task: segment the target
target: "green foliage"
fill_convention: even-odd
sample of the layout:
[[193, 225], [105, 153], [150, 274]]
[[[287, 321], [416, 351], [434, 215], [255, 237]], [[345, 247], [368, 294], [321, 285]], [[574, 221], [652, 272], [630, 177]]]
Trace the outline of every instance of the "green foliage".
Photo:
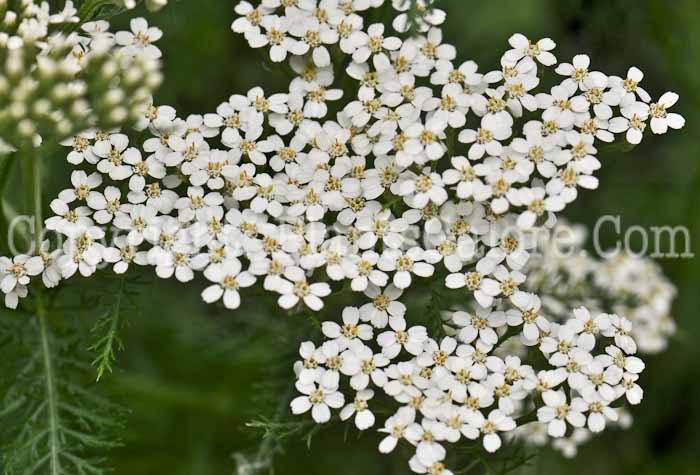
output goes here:
[[134, 313], [138, 312], [137, 302], [138, 294], [138, 287], [127, 281], [127, 276], [119, 276], [112, 279], [117, 282], [113, 293], [103, 295], [103, 299], [111, 299], [107, 309], [94, 326], [91, 332], [99, 337], [88, 349], [96, 355], [92, 363], [96, 370], [97, 374], [96, 379], [98, 383], [105, 373], [112, 373], [117, 353], [124, 350], [124, 345], [119, 333], [127, 323], [126, 312]]
[[468, 475], [472, 474], [489, 475], [507, 475], [528, 467], [531, 462], [535, 459], [537, 454], [535, 450], [527, 447], [520, 442], [516, 441], [505, 446], [499, 450], [499, 458], [494, 458], [490, 456], [477, 444], [473, 444], [459, 451], [454, 467], [461, 467], [453, 471], [457, 475]]
[[274, 474], [275, 457], [284, 453], [284, 449], [291, 442], [303, 440], [309, 448], [313, 438], [321, 428], [309, 420], [292, 416], [288, 408], [291, 400], [295, 395], [294, 380], [290, 378], [289, 362], [296, 358], [297, 344], [304, 334], [308, 335], [312, 332], [318, 332], [317, 322], [302, 313], [300, 323], [295, 317], [291, 317], [295, 328], [286, 328], [287, 335], [285, 339], [286, 343], [268, 362], [265, 371], [267, 375], [255, 385], [255, 393], [261, 396], [255, 403], [255, 414], [253, 420], [246, 423], [246, 427], [251, 430], [259, 441], [255, 447], [245, 453], [239, 452], [235, 456], [237, 474], [241, 475]]
[[2, 399], [0, 442], [2, 449], [0, 460], [5, 475], [74, 475], [98, 475], [106, 473], [104, 451], [119, 445], [118, 434], [122, 429], [121, 409], [93, 391], [86, 383], [85, 376], [89, 370], [79, 346], [84, 335], [74, 329], [64, 332], [56, 332], [49, 327], [45, 314], [25, 318], [3, 317], [2, 335], [4, 340], [0, 357], [4, 363], [2, 388], [4, 388]]
[[124, 9], [117, 0], [85, 0], [80, 5], [78, 13], [78, 17], [84, 22], [100, 19], [108, 19], [124, 11]]

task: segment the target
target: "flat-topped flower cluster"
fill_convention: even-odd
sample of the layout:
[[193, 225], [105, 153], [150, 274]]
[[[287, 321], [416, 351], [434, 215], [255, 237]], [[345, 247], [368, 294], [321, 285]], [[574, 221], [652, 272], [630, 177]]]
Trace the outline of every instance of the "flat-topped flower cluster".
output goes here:
[[[158, 276], [188, 282], [200, 271], [211, 284], [202, 291], [204, 301], [238, 309], [246, 289], [257, 284], [276, 296], [280, 308], [319, 311], [334, 293], [355, 292], [359, 304], [343, 309], [341, 323], [331, 314], [323, 325], [324, 342], [302, 344], [296, 371], [300, 396], [291, 403], [293, 413], [311, 412], [315, 422], [329, 422], [332, 408], [364, 430], [376, 425], [371, 405], [378, 392], [393, 402], [394, 414], [379, 425], [387, 435], [378, 448], [389, 453], [401, 439], [417, 448], [409, 466], [417, 473], [445, 474], [446, 444], [481, 438], [489, 453], [501, 447], [501, 434], [513, 435], [519, 423], [539, 422], [554, 439], [585, 427], [596, 433], [618, 419], [617, 402], [640, 403], [643, 394], [636, 383], [642, 368], [628, 318], [576, 307], [563, 322], [550, 317], [539, 297], [527, 288], [528, 261], [537, 244], [537, 232], [555, 224], [555, 215], [576, 199], [579, 189], [597, 188], [597, 141], [612, 142], [616, 135], [635, 145], [648, 129], [658, 134], [684, 126], [682, 116], [669, 111], [679, 97], [668, 92], [654, 102], [641, 86], [642, 72], [632, 67], [623, 78], [596, 71], [585, 54], [555, 67], [560, 83], [537, 93], [544, 69], [557, 65], [552, 39], [533, 41], [515, 33], [498, 70], [480, 72], [475, 61], [458, 61], [455, 47], [444, 42], [439, 26], [446, 16], [428, 1], [393, 0], [395, 36], [381, 24], [366, 24], [363, 14], [384, 0], [262, 0], [261, 5], [239, 2], [233, 27], [254, 48], [268, 48], [271, 62], [288, 61], [295, 75], [284, 93], [269, 94], [259, 87], [232, 96], [212, 113], [181, 118], [171, 106], [148, 105], [137, 127], [152, 136], [141, 144], [120, 131], [88, 130], [70, 139], [68, 161], [76, 166], [70, 185], [52, 202], [47, 227], [65, 238], [60, 248], [2, 261], [0, 272], [7, 305], [16, 306], [31, 278], [42, 274], [45, 285], [53, 286], [77, 273], [89, 277], [105, 262], [120, 274], [135, 264], [153, 266]], [[461, 303], [444, 309], [454, 336], [431, 338], [426, 327], [410, 325], [411, 312], [400, 298], [425, 284]], [[159, 31], [136, 19], [130, 33], [117, 33], [115, 40], [129, 52], [156, 56]], [[539, 350], [546, 368], [514, 355], [529, 347]], [[107, 24], [84, 25], [89, 34], [102, 36]], [[345, 76], [354, 84], [341, 89], [338, 85]]]
[[676, 326], [671, 314], [671, 309], [677, 290], [665, 275], [659, 265], [649, 258], [630, 254], [621, 250], [608, 252], [603, 258], [596, 258], [584, 250], [587, 234], [582, 226], [570, 226], [560, 221], [551, 234], [566, 236], [566, 252], [561, 252], [556, 239], [545, 239], [538, 247], [539, 253], [529, 260], [526, 272], [528, 276], [525, 289], [540, 296], [549, 318], [564, 320], [571, 306], [586, 305], [598, 312], [612, 312], [625, 316], [634, 323], [631, 333], [641, 353], [652, 354], [666, 350], [670, 338], [676, 331]]

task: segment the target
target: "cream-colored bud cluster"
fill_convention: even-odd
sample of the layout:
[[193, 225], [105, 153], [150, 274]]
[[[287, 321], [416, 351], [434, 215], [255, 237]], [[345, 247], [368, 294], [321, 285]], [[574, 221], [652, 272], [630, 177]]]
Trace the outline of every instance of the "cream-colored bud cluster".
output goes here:
[[67, 34], [52, 31], [54, 26], [73, 22], [72, 11], [48, 16], [31, 1], [26, 1], [14, 10], [7, 9], [6, 2], [0, 3], [0, 15], [4, 16], [3, 25], [4, 32], [0, 36], [0, 136], [15, 149], [36, 141], [36, 137], [59, 141], [91, 127], [110, 128], [134, 122], [150, 100], [151, 94], [161, 81], [158, 61], [141, 56], [125, 55], [110, 35], [105, 33], [84, 37], [76, 33]]

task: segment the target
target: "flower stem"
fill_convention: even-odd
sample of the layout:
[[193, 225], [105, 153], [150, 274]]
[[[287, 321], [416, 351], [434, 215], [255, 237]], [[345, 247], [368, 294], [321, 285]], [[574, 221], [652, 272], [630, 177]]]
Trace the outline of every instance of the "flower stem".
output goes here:
[[42, 192], [41, 181], [42, 177], [41, 170], [41, 164], [39, 155], [34, 147], [29, 146], [24, 149], [19, 157], [22, 173], [23, 186], [26, 192], [25, 199], [25, 211], [27, 215], [33, 216], [33, 230], [28, 238], [31, 242], [28, 253], [31, 254], [40, 254], [43, 231]]
[[50, 452], [49, 465], [51, 475], [58, 475], [62, 473], [59, 456], [60, 452], [59, 425], [58, 405], [56, 387], [54, 377], [52, 356], [49, 339], [49, 329], [47, 323], [47, 317], [42, 294], [41, 289], [35, 294], [36, 308], [36, 315], [39, 322], [39, 327], [42, 351], [46, 390], [47, 406], [49, 445]]
[[[49, 459], [49, 474], [56, 475], [63, 473], [60, 463], [60, 428], [58, 408], [58, 399], [50, 341], [50, 330], [47, 320], [47, 311], [44, 300], [42, 282], [37, 282], [33, 292], [36, 316], [38, 321], [44, 373], [47, 404]], [[43, 226], [41, 174], [41, 164], [39, 155], [34, 147], [28, 146], [25, 151], [25, 156], [21, 157], [24, 182], [24, 186], [28, 188], [26, 207], [32, 206], [34, 225], [31, 252], [38, 255], [41, 251], [41, 244], [43, 232]]]
[[537, 412], [538, 411], [534, 410], [516, 419], [516, 422], [517, 426], [522, 426], [538, 420], [537, 416]]
[[40, 254], [41, 250], [43, 231], [42, 194], [40, 159], [38, 153], [33, 153], [32, 155], [33, 181], [33, 194], [34, 216], [34, 254]]

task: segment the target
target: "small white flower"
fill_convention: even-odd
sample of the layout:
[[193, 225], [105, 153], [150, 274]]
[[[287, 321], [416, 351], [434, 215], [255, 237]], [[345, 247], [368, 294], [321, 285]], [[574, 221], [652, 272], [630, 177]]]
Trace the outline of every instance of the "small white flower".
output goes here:
[[159, 40], [162, 36], [162, 31], [156, 27], [149, 27], [147, 21], [143, 18], [136, 18], [131, 20], [130, 25], [131, 31], [121, 31], [116, 33], [115, 37], [117, 44], [123, 46], [122, 50], [125, 54], [133, 56], [142, 54], [149, 59], [159, 59], [162, 55], [161, 51], [151, 43]]
[[486, 172], [486, 167], [482, 164], [473, 164], [466, 157], [460, 156], [451, 157], [451, 164], [453, 168], [446, 170], [443, 174], [443, 182], [447, 185], [452, 185], [457, 184], [456, 192], [458, 197], [462, 199], [467, 199], [472, 198], [477, 201], [484, 201], [491, 197], [492, 191], [489, 186], [485, 185], [480, 177]]
[[572, 63], [560, 63], [557, 67], [555, 71], [559, 74], [568, 78], [565, 82], [567, 86], [572, 85], [583, 90], [587, 89], [591, 84], [601, 83], [601, 76], [604, 77], [602, 73], [589, 71], [590, 61], [590, 57], [584, 54], [580, 54], [573, 57]]
[[576, 331], [575, 325], [565, 325], [555, 326], [556, 331], [541, 340], [540, 349], [545, 355], [549, 355], [549, 363], [556, 367], [567, 367], [567, 371], [571, 372], [575, 372], [584, 365], [588, 364], [592, 361], [592, 357], [586, 347], [588, 343], [586, 339], [580, 339]]
[[239, 33], [243, 33], [247, 35], [250, 33], [258, 33], [260, 30], [260, 26], [263, 20], [267, 15], [271, 14], [274, 10], [264, 5], [259, 5], [258, 7], [254, 7], [248, 1], [241, 1], [234, 7], [235, 13], [241, 16], [233, 22], [231, 27], [234, 32]]
[[240, 298], [239, 289], [249, 287], [254, 284], [256, 279], [250, 272], [242, 271], [242, 267], [239, 259], [230, 259], [220, 264], [215, 264], [208, 266], [204, 273], [205, 277], [209, 280], [216, 283], [203, 291], [202, 297], [205, 302], [211, 303], [216, 301], [223, 297], [223, 301], [226, 308], [231, 309], [237, 309], [240, 305]]
[[82, 206], [71, 209], [65, 202], [60, 199], [56, 199], [51, 202], [50, 207], [55, 216], [48, 218], [45, 222], [46, 229], [56, 231], [69, 237], [75, 237], [94, 224], [91, 218], [92, 212], [89, 207]]
[[95, 164], [98, 160], [92, 150], [93, 142], [96, 134], [92, 131], [87, 131], [65, 140], [61, 144], [61, 145], [73, 147], [72, 148], [67, 157], [68, 162], [73, 165], [79, 165], [85, 161], [91, 164]]
[[408, 427], [406, 438], [412, 443], [416, 445], [416, 456], [419, 461], [427, 464], [431, 464], [435, 461], [444, 459], [446, 455], [446, 451], [443, 446], [438, 443], [445, 439], [445, 433], [444, 426], [435, 420], [424, 417], [420, 424], [415, 423]]
[[300, 300], [312, 310], [319, 311], [323, 306], [322, 297], [328, 296], [331, 292], [329, 285], [325, 283], [308, 283], [303, 270], [297, 267], [288, 267], [284, 273], [284, 277], [290, 280], [283, 280], [278, 283], [276, 291], [281, 294], [278, 300], [278, 304], [285, 309], [290, 309], [299, 303]]
[[177, 114], [175, 109], [173, 107], [165, 105], [157, 106], [152, 101], [145, 106], [137, 124], [133, 127], [139, 131], [147, 129], [151, 125], [157, 128], [162, 124], [166, 124], [174, 120]]
[[409, 172], [403, 176], [398, 185], [398, 195], [403, 196], [407, 204], [413, 208], [420, 209], [425, 208], [430, 203], [440, 206], [448, 199], [448, 195], [443, 185], [442, 178], [438, 173], [430, 173], [429, 169], [424, 171], [422, 175], [416, 175], [411, 172]]
[[253, 48], [258, 48], [270, 45], [269, 58], [274, 62], [280, 62], [286, 59], [288, 52], [297, 50], [298, 49], [296, 40], [287, 36], [288, 24], [286, 17], [266, 16], [262, 19], [261, 25], [265, 32], [252, 31], [247, 37], [249, 45]]
[[357, 338], [367, 341], [371, 339], [373, 335], [373, 331], [371, 326], [366, 324], [360, 324], [360, 314], [359, 309], [352, 307], [345, 307], [342, 312], [342, 318], [343, 324], [342, 326], [335, 322], [329, 321], [323, 322], [322, 327], [323, 334], [328, 338], [336, 341], [341, 349], [347, 348], [350, 342]]
[[566, 433], [566, 425], [567, 421], [573, 428], [582, 428], [586, 423], [586, 417], [582, 414], [587, 408], [583, 400], [579, 398], [575, 398], [569, 405], [564, 391], [550, 391], [542, 392], [542, 397], [546, 405], [539, 408], [537, 412], [538, 420], [548, 426], [547, 431], [550, 436], [557, 438], [563, 437]]
[[[202, 270], [198, 260], [193, 260], [194, 248], [183, 239], [183, 234], [179, 229], [179, 223], [172, 217], [163, 218], [157, 225], [147, 230], [147, 238], [154, 246], [148, 251], [148, 258], [149, 264], [153, 265], [158, 276], [163, 279], [174, 277], [181, 282], [188, 282], [194, 279], [194, 270]], [[204, 259], [198, 253], [197, 258], [204, 264]]]
[[663, 134], [667, 132], [668, 128], [677, 129], [683, 128], [685, 124], [685, 120], [680, 114], [674, 113], [670, 113], [666, 110], [673, 106], [678, 100], [678, 95], [671, 92], [667, 92], [661, 96], [657, 103], [651, 103], [649, 111], [651, 118], [650, 125], [653, 133], [658, 134]]
[[566, 206], [564, 202], [559, 196], [546, 196], [546, 191], [542, 188], [522, 188], [517, 191], [517, 204], [526, 208], [518, 217], [517, 222], [519, 228], [525, 230], [531, 230], [536, 224], [537, 220], [541, 218], [547, 213], [552, 213], [560, 211]]
[[498, 335], [494, 329], [498, 329], [505, 325], [506, 321], [505, 313], [498, 311], [494, 311], [484, 308], [478, 308], [473, 315], [463, 311], [458, 311], [452, 314], [451, 318], [454, 324], [460, 328], [457, 334], [458, 339], [462, 342], [467, 343], [472, 343], [477, 337], [485, 343], [489, 345], [495, 345], [498, 341]]
[[385, 287], [388, 282], [388, 275], [374, 267], [378, 265], [379, 255], [372, 251], [365, 251], [360, 255], [356, 255], [344, 258], [342, 264], [345, 268], [345, 272], [348, 278], [351, 278], [351, 287], [354, 292], [365, 292], [370, 285], [378, 287]]
[[390, 331], [382, 332], [377, 338], [377, 342], [382, 348], [382, 353], [390, 359], [394, 359], [398, 356], [402, 349], [415, 356], [419, 355], [423, 351], [423, 346], [428, 339], [427, 328], [420, 326], [414, 326], [407, 328], [406, 320], [402, 318], [397, 317], [389, 319]]
[[330, 53], [325, 45], [335, 44], [340, 40], [337, 32], [324, 23], [320, 23], [316, 17], [310, 16], [301, 17], [293, 19], [289, 29], [290, 34], [300, 39], [295, 46], [293, 52], [296, 55], [303, 55], [310, 51], [314, 64], [319, 67], [329, 66], [331, 62]]
[[113, 220], [114, 224], [119, 230], [128, 231], [127, 238], [130, 244], [137, 246], [143, 242], [146, 230], [156, 222], [156, 216], [159, 212], [154, 208], [146, 205], [137, 205], [130, 208], [128, 213], [118, 213]]
[[405, 252], [394, 249], [389, 249], [383, 252], [379, 260], [379, 267], [381, 270], [394, 272], [393, 281], [394, 286], [400, 289], [404, 289], [410, 286], [412, 281], [411, 274], [414, 274], [420, 277], [430, 277], [434, 271], [434, 267], [430, 264], [426, 262], [422, 262], [425, 258], [425, 252], [420, 247], [414, 247]]
[[[445, 366], [450, 357], [456, 351], [458, 343], [454, 338], [446, 337], [438, 343], [432, 339], [428, 339], [424, 346], [424, 350], [416, 359], [417, 364], [422, 368], [432, 368], [430, 377], [437, 382], [449, 374], [449, 370]], [[422, 373], [420, 376], [427, 379]]]
[[77, 271], [84, 277], [89, 277], [95, 273], [98, 265], [103, 261], [104, 246], [97, 241], [104, 237], [104, 231], [96, 227], [90, 227], [74, 239], [70, 239], [64, 243], [63, 254], [59, 257], [58, 262], [62, 277], [65, 279], [71, 278]]
[[378, 430], [387, 434], [389, 434], [379, 443], [379, 451], [384, 454], [392, 452], [395, 448], [400, 440], [406, 438], [406, 431], [410, 425], [414, 423], [415, 417], [415, 410], [409, 407], [401, 407], [397, 412], [386, 420], [384, 428]]
[[599, 393], [592, 389], [584, 391], [582, 395], [588, 414], [587, 425], [590, 430], [595, 433], [602, 432], [605, 428], [607, 420], [608, 421], [614, 422], [618, 420], [618, 413], [613, 409], [609, 407], [609, 401], [608, 401], [601, 397]]
[[366, 63], [372, 54], [381, 54], [384, 50], [391, 51], [397, 51], [401, 46], [401, 40], [396, 37], [384, 37], [384, 25], [379, 23], [373, 24], [368, 27], [367, 33], [358, 30], [352, 33], [350, 40], [353, 49], [355, 50], [352, 54], [352, 58], [355, 63]]
[[579, 342], [582, 346], [592, 352], [595, 345], [596, 338], [601, 332], [606, 331], [610, 328], [610, 316], [606, 314], [602, 313], [594, 317], [586, 307], [580, 307], [573, 310], [574, 319], [577, 323], [576, 327], [580, 328]]
[[632, 326], [632, 322], [626, 318], [615, 315], [610, 315], [610, 326], [606, 329], [602, 331], [603, 335], [610, 337], [614, 337], [616, 345], [630, 355], [637, 353], [637, 344], [631, 336]]
[[624, 96], [631, 96], [633, 100], [636, 95], [642, 102], [649, 103], [651, 100], [651, 96], [643, 88], [638, 85], [643, 81], [644, 75], [642, 71], [636, 67], [630, 67], [624, 79], [617, 77], [611, 77], [609, 85], [611, 89], [619, 91], [619, 95]]
[[104, 249], [103, 256], [104, 261], [110, 263], [114, 264], [113, 271], [118, 274], [123, 274], [127, 271], [131, 264], [144, 265], [148, 263], [147, 251], [139, 251], [137, 247], [130, 244], [126, 236], [117, 236], [114, 241], [114, 247], [108, 247]]
[[26, 295], [25, 287], [29, 284], [31, 277], [41, 274], [44, 268], [44, 264], [43, 259], [39, 256], [17, 255], [11, 260], [6, 257], [0, 257], [0, 289], [5, 295], [5, 305], [10, 308], [16, 308], [19, 297]]
[[557, 62], [556, 58], [551, 52], [557, 45], [549, 38], [545, 38], [533, 43], [523, 35], [518, 33], [513, 35], [509, 38], [509, 43], [513, 49], [509, 50], [503, 57], [511, 63], [515, 63], [525, 57], [535, 59], [545, 66], [552, 66]]
[[446, 277], [445, 282], [446, 287], [452, 289], [457, 289], [466, 287], [469, 291], [473, 292], [478, 303], [483, 307], [489, 307], [492, 303], [494, 297], [500, 294], [500, 286], [497, 280], [486, 277], [490, 272], [480, 273], [477, 265], [477, 270], [471, 272], [450, 274]]
[[141, 161], [141, 156], [139, 150], [133, 147], [128, 147], [129, 143], [128, 137], [123, 134], [112, 134], [108, 140], [97, 141], [93, 148], [94, 154], [103, 159], [97, 164], [98, 171], [104, 174], [108, 174], [111, 179], [115, 181], [120, 181], [129, 178], [133, 173], [133, 169], [130, 165], [135, 164]]
[[554, 86], [551, 90], [551, 94], [547, 94], [543, 93], [536, 96], [539, 108], [545, 109], [542, 115], [543, 122], [554, 122], [561, 128], [567, 129], [573, 125], [577, 119], [588, 113], [590, 105], [585, 96], [581, 95], [575, 96], [577, 89], [575, 84], [562, 83], [561, 85]]
[[483, 447], [490, 453], [496, 452], [501, 446], [502, 442], [498, 432], [510, 432], [516, 428], [515, 420], [505, 415], [497, 409], [490, 412], [488, 418], [485, 418], [480, 411], [474, 411], [468, 415], [469, 426], [467, 437], [474, 439], [478, 438], [479, 433], [483, 434]]
[[328, 107], [326, 102], [331, 101], [336, 101], [342, 98], [344, 92], [340, 89], [328, 89], [314, 82], [305, 84], [304, 91], [306, 97], [306, 101], [303, 110], [304, 117], [311, 118], [322, 118], [326, 116], [328, 112]]
[[359, 213], [356, 222], [356, 227], [362, 234], [358, 242], [358, 246], [362, 249], [372, 249], [380, 239], [387, 246], [393, 249], [401, 247], [403, 240], [402, 233], [408, 229], [408, 223], [403, 218], [392, 218], [390, 209], [383, 209], [379, 203], [374, 202], [367, 205], [366, 208]]
[[372, 285], [368, 286], [364, 293], [372, 301], [363, 305], [360, 309], [360, 313], [362, 321], [370, 321], [375, 328], [384, 328], [393, 319], [398, 319], [402, 320], [406, 312], [406, 306], [398, 300], [402, 294], [402, 290], [391, 284], [382, 289]]
[[330, 409], [340, 409], [344, 404], [344, 397], [342, 393], [338, 391], [338, 379], [337, 372], [333, 378], [333, 373], [328, 372], [321, 378], [321, 382], [318, 386], [315, 384], [302, 384], [299, 381], [296, 386], [298, 391], [304, 395], [296, 398], [291, 402], [290, 406], [293, 413], [297, 415], [302, 414], [311, 410], [314, 421], [321, 424], [329, 422], [331, 415]]
[[[433, 7], [433, 2], [429, 3], [424, 0], [417, 0], [416, 4], [417, 15], [415, 15], [415, 22], [418, 31], [422, 33], [427, 31], [433, 26], [439, 26], [446, 20], [446, 13], [442, 10]], [[402, 33], [406, 33], [409, 29], [411, 25], [410, 18], [408, 13], [401, 13], [395, 17], [392, 23], [393, 28], [398, 32]], [[414, 4], [409, 0], [392, 0], [392, 5], [395, 10], [399, 12], [407, 12]]]
[[637, 405], [641, 403], [644, 394], [642, 389], [637, 383], [639, 376], [635, 374], [628, 374], [630, 373], [624, 375], [623, 380], [620, 385], [620, 392], [624, 392], [624, 394], [628, 402], [633, 405]]
[[529, 298], [513, 303], [518, 309], [511, 309], [506, 312], [507, 320], [509, 326], [516, 326], [523, 324], [522, 333], [526, 340], [531, 341], [537, 341], [541, 334], [545, 334], [549, 332], [549, 321], [541, 313], [541, 301], [539, 297], [530, 293]]
[[366, 430], [372, 427], [375, 422], [375, 416], [368, 408], [368, 401], [374, 397], [374, 391], [370, 389], [363, 389], [357, 393], [353, 402], [347, 405], [341, 410], [340, 415], [341, 420], [345, 421], [355, 415], [354, 423], [359, 430]]
[[401, 362], [389, 366], [386, 370], [386, 374], [389, 380], [383, 387], [385, 393], [400, 402], [409, 400], [409, 399], [420, 395], [421, 391], [417, 386], [425, 386], [425, 378], [422, 378], [419, 373], [420, 369], [413, 361], [409, 362]]
[[472, 161], [483, 157], [485, 153], [493, 156], [497, 156], [501, 153], [502, 149], [501, 141], [510, 137], [512, 132], [513, 118], [506, 112], [502, 112], [497, 114], [488, 114], [481, 119], [481, 126], [478, 130], [466, 129], [461, 131], [458, 138], [461, 143], [472, 144], [469, 150], [468, 156]]
[[374, 354], [373, 350], [364, 344], [359, 340], [355, 339], [350, 341], [347, 349], [343, 354], [344, 361], [350, 360], [354, 361], [353, 368], [340, 368], [344, 375], [351, 376], [350, 382], [350, 386], [357, 391], [363, 390], [369, 386], [370, 382], [374, 385], [380, 388], [386, 384], [388, 379], [383, 368], [387, 366], [390, 362], [388, 358], [382, 354]]
[[64, 190], [59, 193], [58, 198], [65, 203], [71, 203], [77, 200], [80, 201], [86, 201], [90, 195], [91, 191], [98, 187], [102, 184], [102, 178], [99, 173], [93, 173], [88, 176], [85, 172], [81, 170], [71, 172], [71, 183], [74, 188]]
[[[417, 455], [413, 456], [409, 461], [409, 465], [412, 471], [419, 474], [438, 475], [454, 475], [452, 471], [448, 470], [445, 466], [443, 462], [445, 455], [441, 453], [439, 454], [432, 453], [430, 454], [423, 454], [422, 458]], [[443, 455], [440, 457], [436, 456], [438, 455]]]
[[650, 110], [649, 105], [643, 102], [636, 102], [633, 95], [627, 95], [623, 100], [620, 106], [623, 117], [615, 117], [610, 120], [609, 130], [614, 134], [625, 132], [627, 141], [631, 144], [635, 145], [640, 143], [643, 137], [643, 134], [646, 128]]

